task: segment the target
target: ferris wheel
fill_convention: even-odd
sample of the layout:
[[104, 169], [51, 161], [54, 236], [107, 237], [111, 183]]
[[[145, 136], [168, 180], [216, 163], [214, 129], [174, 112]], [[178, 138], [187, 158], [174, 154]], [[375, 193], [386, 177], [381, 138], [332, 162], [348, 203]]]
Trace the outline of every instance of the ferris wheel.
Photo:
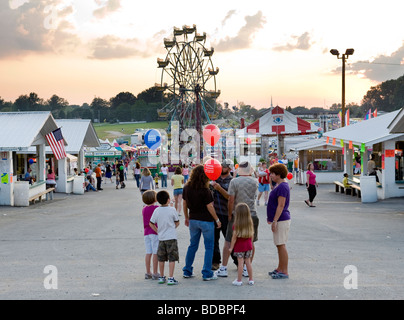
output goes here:
[[219, 71], [219, 67], [215, 69], [212, 60], [212, 56], [214, 52], [213, 48], [208, 49], [205, 47], [206, 39], [206, 33], [198, 34], [194, 24], [193, 27], [185, 26], [182, 29], [174, 27], [172, 39], [164, 38], [164, 46], [167, 51], [165, 59], [157, 59], [158, 68], [162, 69], [161, 74], [161, 82], [154, 85], [160, 91], [166, 91], [171, 99], [171, 101], [158, 110], [159, 119], [163, 120], [178, 121], [181, 130], [188, 128], [194, 128], [200, 133], [202, 124], [210, 122], [217, 117], [216, 100], [220, 94], [216, 84], [216, 77]]

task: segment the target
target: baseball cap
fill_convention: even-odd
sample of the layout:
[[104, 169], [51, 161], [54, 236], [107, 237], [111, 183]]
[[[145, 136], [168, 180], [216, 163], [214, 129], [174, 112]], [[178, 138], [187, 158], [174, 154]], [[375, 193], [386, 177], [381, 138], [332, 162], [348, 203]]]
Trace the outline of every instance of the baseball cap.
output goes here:
[[233, 166], [233, 162], [231, 160], [227, 159], [225, 159], [221, 164], [222, 168], [231, 168]]

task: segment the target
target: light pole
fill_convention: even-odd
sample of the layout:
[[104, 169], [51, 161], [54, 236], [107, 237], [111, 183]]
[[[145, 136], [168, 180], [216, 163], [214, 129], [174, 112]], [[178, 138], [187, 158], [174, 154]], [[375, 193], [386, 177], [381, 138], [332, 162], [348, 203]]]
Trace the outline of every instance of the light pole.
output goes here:
[[342, 59], [342, 109], [341, 114], [342, 112], [341, 121], [341, 127], [345, 127], [345, 60], [348, 59], [349, 55], [351, 55], [354, 53], [354, 49], [350, 48], [352, 49], [346, 49], [346, 52], [340, 56], [339, 51], [336, 49], [331, 49], [330, 52], [332, 55], [336, 55], [338, 59]]

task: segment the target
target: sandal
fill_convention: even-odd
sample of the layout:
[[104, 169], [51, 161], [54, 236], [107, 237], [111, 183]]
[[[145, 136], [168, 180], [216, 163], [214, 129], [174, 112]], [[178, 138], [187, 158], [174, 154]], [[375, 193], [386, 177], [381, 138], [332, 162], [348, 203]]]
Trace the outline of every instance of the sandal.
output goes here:
[[317, 207], [314, 205], [310, 205], [310, 207]]
[[276, 272], [278, 273], [272, 274], [272, 279], [288, 279], [289, 277], [288, 275], [281, 272]]
[[303, 201], [307, 204], [306, 205], [310, 207], [310, 206], [307, 200], [305, 200]]

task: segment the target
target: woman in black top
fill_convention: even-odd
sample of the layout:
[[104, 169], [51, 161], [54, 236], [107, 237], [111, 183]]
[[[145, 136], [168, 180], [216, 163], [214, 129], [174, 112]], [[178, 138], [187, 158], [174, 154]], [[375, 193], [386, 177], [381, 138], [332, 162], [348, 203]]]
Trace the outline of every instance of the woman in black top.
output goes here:
[[185, 261], [187, 263], [183, 269], [183, 275], [185, 279], [193, 276], [193, 264], [196, 253], [198, 249], [201, 233], [204, 238], [205, 251], [204, 262], [202, 272], [202, 276], [205, 281], [217, 279], [216, 275], [211, 271], [214, 243], [214, 233], [215, 221], [219, 228], [221, 224], [216, 214], [214, 207], [214, 203], [212, 194], [209, 188], [209, 180], [205, 173], [203, 165], [197, 165], [192, 171], [190, 179], [183, 189], [183, 207], [185, 219], [185, 225], [189, 227], [190, 233], [190, 244], [188, 248]]

